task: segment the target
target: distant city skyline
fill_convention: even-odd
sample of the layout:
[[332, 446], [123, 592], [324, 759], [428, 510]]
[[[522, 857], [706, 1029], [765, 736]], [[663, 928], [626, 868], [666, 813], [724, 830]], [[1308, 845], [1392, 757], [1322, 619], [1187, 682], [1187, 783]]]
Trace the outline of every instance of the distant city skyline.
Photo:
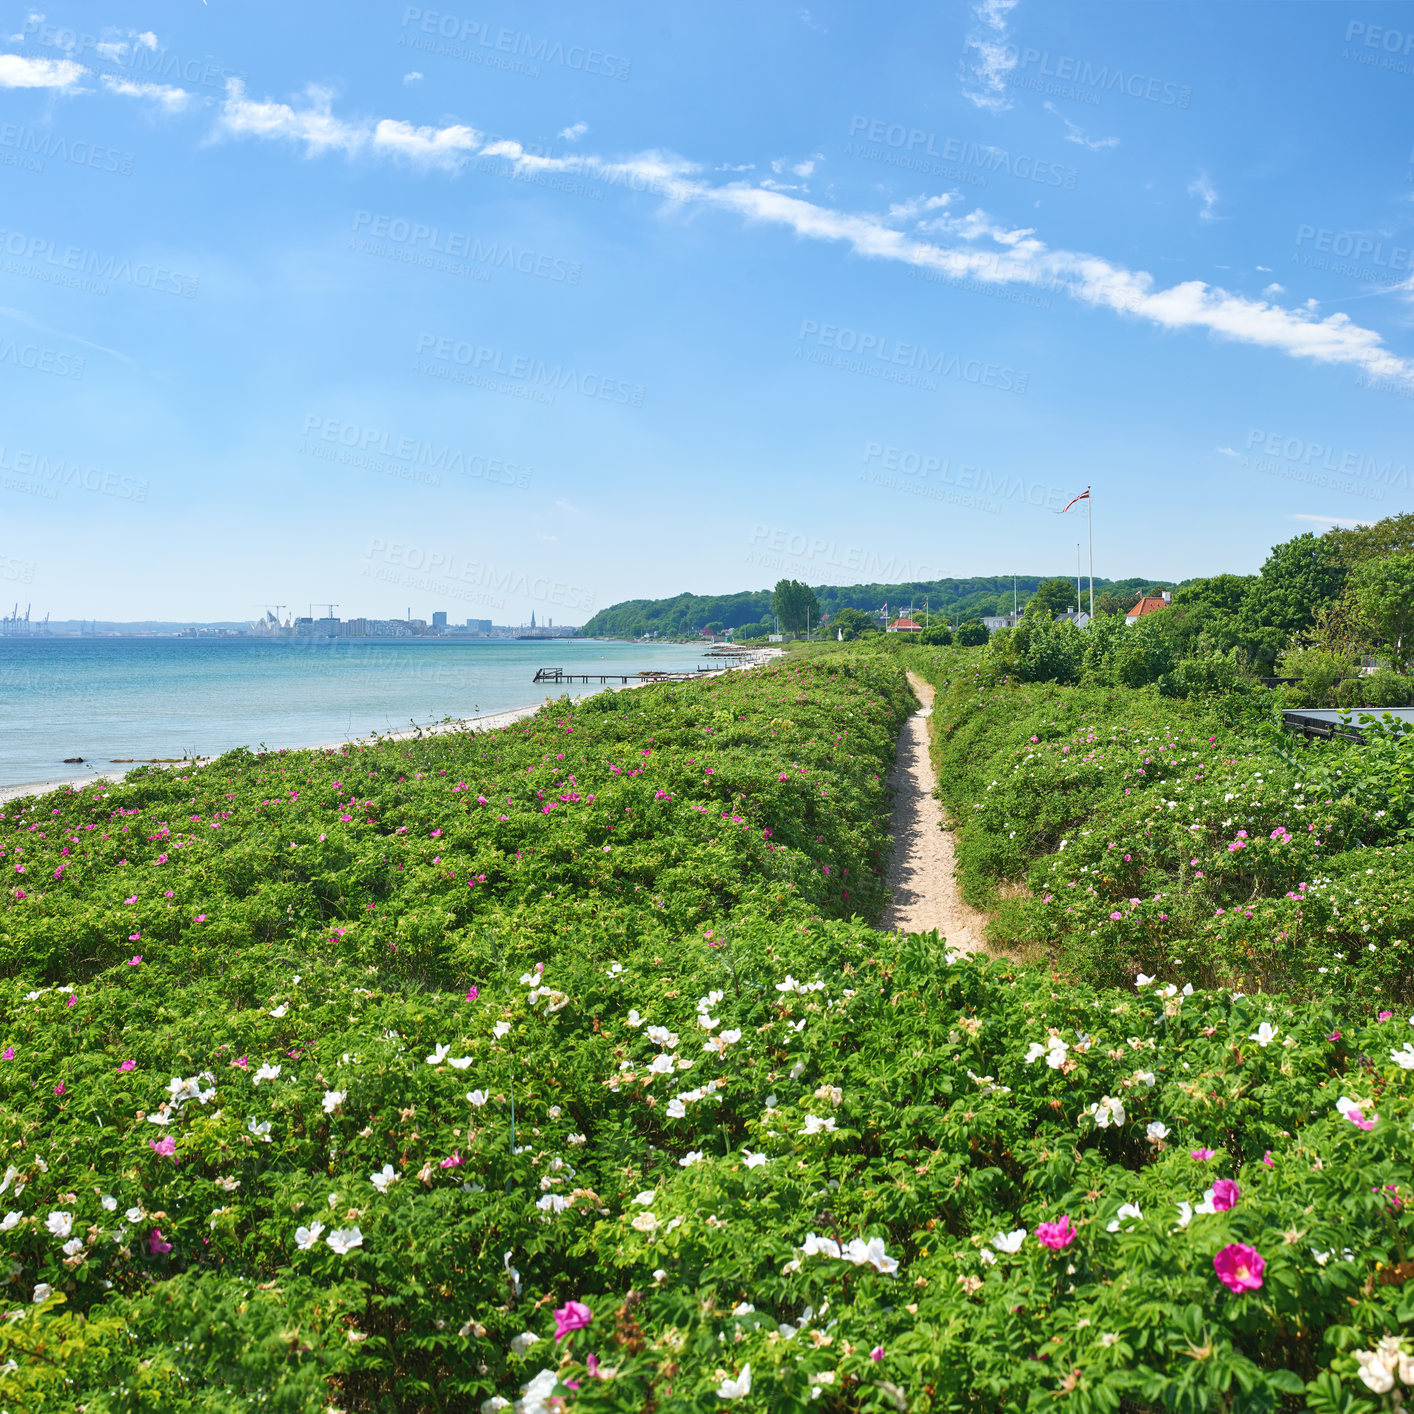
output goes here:
[[1275, 542], [1409, 508], [1408, 422], [1414, 391], [1414, 156], [1406, 116], [1414, 87], [1383, 6], [955, 1], [876, 12], [837, 2], [590, 11], [563, 2], [464, 15], [417, 6], [98, 4], [15, 10], [0, 37], [0, 159], [13, 201], [0, 238], [0, 387], [9, 394], [0, 457], [0, 601], [68, 620], [94, 608], [135, 621], [183, 609], [204, 620], [244, 620], [264, 597], [323, 598], [390, 620], [423, 602], [452, 616], [577, 622], [618, 601], [798, 580], [893, 579], [1073, 569], [1075, 528], [1052, 512], [1092, 484], [1097, 577], [1254, 572]]

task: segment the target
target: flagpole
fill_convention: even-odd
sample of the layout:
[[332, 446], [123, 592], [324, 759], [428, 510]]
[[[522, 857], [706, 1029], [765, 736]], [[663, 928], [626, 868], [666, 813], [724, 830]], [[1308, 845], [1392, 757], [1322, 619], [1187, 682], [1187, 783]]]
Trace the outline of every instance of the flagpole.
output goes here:
[[1092, 622], [1094, 615], [1093, 572], [1093, 498], [1090, 494], [1090, 487], [1087, 485], [1087, 528], [1089, 532], [1089, 585], [1090, 615]]

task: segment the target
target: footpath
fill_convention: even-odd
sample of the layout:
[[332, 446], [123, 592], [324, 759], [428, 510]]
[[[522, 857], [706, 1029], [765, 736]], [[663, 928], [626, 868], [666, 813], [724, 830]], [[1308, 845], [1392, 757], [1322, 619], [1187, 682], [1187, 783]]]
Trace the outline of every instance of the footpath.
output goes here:
[[908, 680], [923, 707], [909, 717], [902, 730], [896, 764], [891, 784], [896, 796], [891, 828], [894, 844], [888, 880], [892, 893], [891, 902], [878, 926], [883, 931], [921, 932], [936, 929], [952, 950], [964, 953], [984, 952], [986, 916], [963, 901], [954, 873], [955, 861], [952, 834], [942, 828], [944, 818], [941, 802], [935, 797], [936, 781], [929, 750], [934, 689], [910, 670]]

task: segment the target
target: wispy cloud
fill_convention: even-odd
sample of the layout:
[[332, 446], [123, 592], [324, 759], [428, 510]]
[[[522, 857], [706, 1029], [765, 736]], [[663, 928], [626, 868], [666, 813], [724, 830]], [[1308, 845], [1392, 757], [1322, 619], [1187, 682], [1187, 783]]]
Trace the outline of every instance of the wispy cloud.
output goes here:
[[558, 136], [568, 141], [576, 141], [587, 133], [589, 129], [587, 122], [579, 121], [559, 131]]
[[1120, 141], [1118, 137], [1090, 138], [1083, 129], [1066, 115], [1052, 102], [1048, 100], [1042, 105], [1046, 111], [1061, 119], [1067, 130], [1066, 141], [1087, 147], [1091, 150], [1102, 150], [1117, 147]]
[[423, 74], [419, 71], [411, 71], [404, 75], [402, 81], [405, 86], [414, 86], [422, 82], [423, 78]]
[[73, 60], [63, 60], [31, 58], [13, 54], [0, 54], [0, 88], [51, 88], [63, 91], [75, 89], [86, 72], [84, 66]]
[[1319, 525], [1340, 525], [1348, 527], [1353, 527], [1371, 523], [1368, 519], [1331, 515], [1322, 515], [1299, 513], [1290, 513], [1286, 519]]
[[1189, 195], [1198, 197], [1203, 204], [1198, 216], [1202, 220], [1209, 221], [1222, 219], [1216, 216], [1214, 209], [1219, 198], [1218, 193], [1205, 174], [1201, 174], [1190, 182], [1187, 189]]
[[469, 126], [423, 127], [392, 119], [345, 120], [332, 113], [332, 96], [325, 90], [309, 89], [304, 107], [251, 99], [234, 79], [220, 111], [219, 131], [227, 137], [283, 141], [301, 145], [309, 157], [338, 153], [350, 158], [398, 157], [419, 166], [460, 172], [473, 157], [499, 157], [521, 172], [558, 172], [649, 191], [672, 203], [708, 205], [755, 224], [781, 227], [801, 239], [839, 243], [858, 256], [926, 268], [999, 286], [1044, 284], [1080, 303], [1144, 321], [1167, 331], [1191, 330], [1317, 362], [1356, 366], [1369, 374], [1414, 384], [1414, 365], [1387, 349], [1380, 335], [1339, 312], [1320, 318], [1312, 304], [1292, 309], [1194, 279], [1161, 288], [1150, 272], [1129, 268], [1091, 253], [1048, 246], [1031, 228], [1007, 228], [982, 210], [961, 211], [956, 192], [892, 206], [886, 214], [845, 212], [796, 195], [739, 180], [719, 185], [703, 178], [700, 165], [670, 153], [651, 150], [613, 161], [589, 154], [539, 157], [509, 138], [491, 141]]
[[1279, 283], [1274, 282], [1264, 287], [1262, 292], [1263, 296], [1270, 299], [1282, 294], [1287, 293], [1285, 287]]
[[1236, 450], [1230, 447], [1224, 446], [1220, 446], [1214, 449], [1219, 454], [1224, 456], [1236, 458], [1240, 457], [1240, 453]]
[[1012, 106], [1006, 91], [1006, 76], [1017, 64], [1016, 49], [1007, 43], [1008, 19], [1019, 0], [976, 0], [972, 8], [977, 22], [969, 32], [962, 62], [963, 93], [975, 106], [991, 111], [1001, 111]]
[[131, 366], [135, 366], [135, 362], [130, 356], [67, 331], [54, 329], [22, 311], [7, 307], [0, 306], [0, 316], [15, 320], [39, 332], [62, 338], [111, 356]]
[[179, 87], [147, 82], [140, 82], [104, 75], [101, 81], [109, 92], [121, 96], [151, 99], [170, 112], [178, 112], [187, 107], [195, 95]]

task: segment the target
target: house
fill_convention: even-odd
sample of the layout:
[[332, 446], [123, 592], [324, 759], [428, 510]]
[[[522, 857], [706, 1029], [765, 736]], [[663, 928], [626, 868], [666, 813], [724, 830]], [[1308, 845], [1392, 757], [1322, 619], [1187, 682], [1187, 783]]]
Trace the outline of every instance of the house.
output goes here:
[[1054, 617], [1056, 622], [1073, 622], [1077, 628], [1084, 629], [1090, 621], [1090, 615], [1082, 610], [1069, 610], [1058, 613]]
[[1013, 628], [1019, 624], [1023, 616], [1019, 611], [1014, 613], [995, 616], [985, 616], [980, 620], [991, 633], [1003, 628]]
[[901, 617], [889, 624], [885, 631], [889, 633], [908, 632], [923, 632], [923, 626], [919, 625], [910, 617]]
[[1171, 604], [1171, 596], [1169, 591], [1162, 591], [1161, 597], [1144, 597], [1130, 610], [1126, 614], [1125, 621], [1127, 626], [1133, 625], [1139, 618], [1151, 613], [1160, 611]]

